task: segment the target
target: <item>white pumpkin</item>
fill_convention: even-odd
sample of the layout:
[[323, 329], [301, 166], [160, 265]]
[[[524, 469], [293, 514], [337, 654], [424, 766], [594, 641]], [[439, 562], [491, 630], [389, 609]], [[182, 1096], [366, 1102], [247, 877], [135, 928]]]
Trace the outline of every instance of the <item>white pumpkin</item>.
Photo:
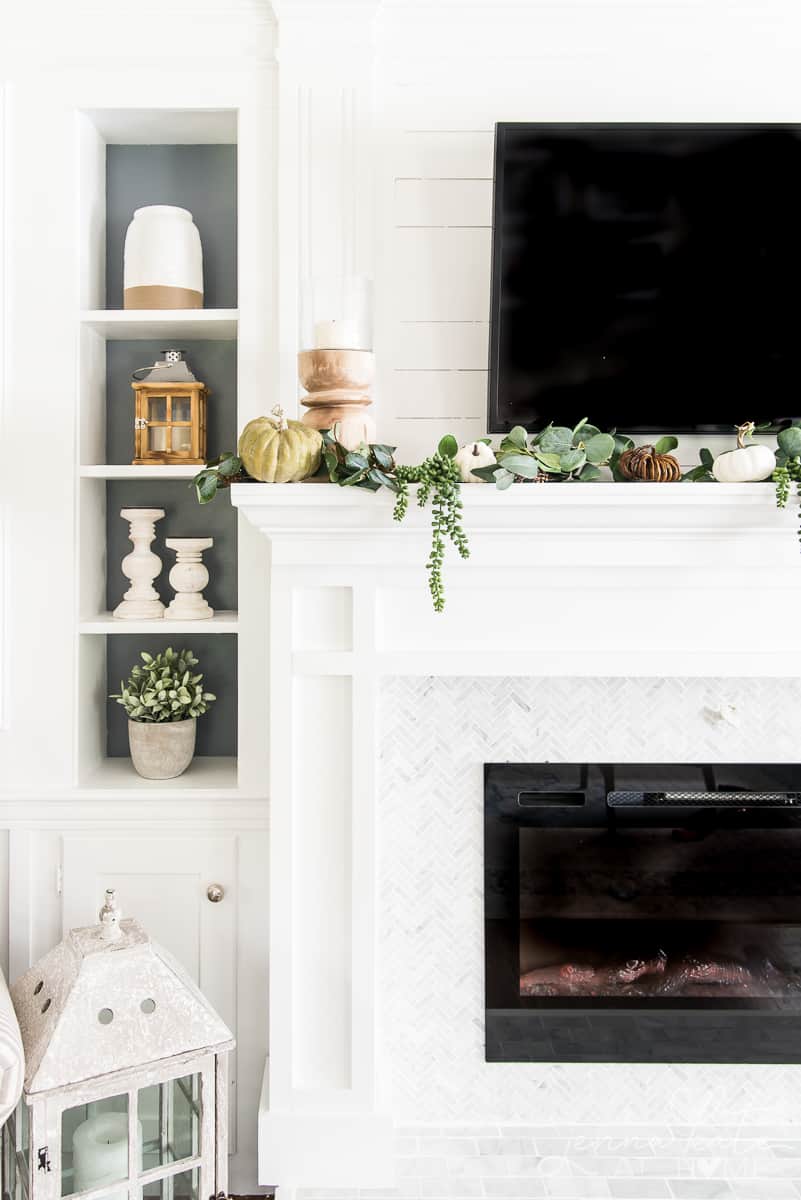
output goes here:
[[332, 432], [337, 441], [348, 451], [357, 451], [361, 445], [376, 442], [376, 427], [372, 417], [358, 409], [353, 415], [346, 416], [335, 422], [332, 428]]
[[766, 480], [771, 476], [776, 466], [775, 454], [768, 446], [761, 444], [746, 445], [746, 439], [752, 435], [755, 427], [753, 422], [747, 422], [737, 428], [737, 449], [724, 452], [715, 459], [712, 468], [712, 472], [716, 480], [723, 483], [732, 482], [754, 482]]
[[472, 474], [473, 469], [495, 465], [496, 457], [490, 446], [483, 442], [472, 442], [461, 447], [455, 456], [454, 460], [459, 470], [461, 481], [467, 483], [483, 483], [488, 481]]

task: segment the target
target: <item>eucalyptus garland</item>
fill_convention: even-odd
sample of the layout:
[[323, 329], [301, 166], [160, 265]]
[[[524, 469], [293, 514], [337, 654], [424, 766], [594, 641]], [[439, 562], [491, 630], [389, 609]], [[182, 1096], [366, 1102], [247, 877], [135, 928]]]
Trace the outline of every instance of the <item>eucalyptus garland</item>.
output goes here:
[[323, 456], [331, 481], [340, 485], [363, 487], [373, 491], [385, 487], [397, 495], [392, 517], [399, 522], [403, 521], [409, 506], [411, 484], [418, 484], [417, 504], [424, 509], [431, 500], [432, 543], [426, 566], [430, 591], [435, 612], [443, 612], [445, 597], [442, 572], [447, 541], [452, 543], [463, 560], [469, 557], [469, 546], [461, 521], [460, 474], [454, 459], [459, 447], [452, 436], [443, 437], [436, 453], [414, 466], [396, 464], [394, 458], [395, 448], [381, 444], [364, 445], [357, 451], [347, 451], [329, 431], [323, 431]]
[[[459, 453], [456, 439], [449, 435], [441, 440], [436, 452], [417, 465], [396, 464], [394, 447], [383, 444], [364, 444], [351, 451], [341, 444], [331, 431], [322, 431], [324, 463], [331, 483], [377, 491], [384, 487], [396, 495], [393, 516], [399, 523], [406, 517], [410, 501], [410, 485], [417, 485], [417, 506], [431, 509], [431, 547], [426, 565], [430, 593], [435, 611], [441, 613], [446, 605], [442, 571], [449, 541], [463, 560], [470, 556], [468, 541], [462, 524], [461, 471], [455, 456]], [[604, 433], [584, 419], [573, 428], [550, 425], [531, 435], [519, 425], [505, 435], [495, 453], [495, 463], [471, 470], [471, 477], [493, 483], [501, 491], [516, 482], [542, 481], [591, 482], [601, 477], [601, 468], [607, 468], [615, 482], [627, 480], [620, 466], [620, 458], [635, 445], [631, 438], [614, 430]], [[777, 506], [785, 508], [794, 482], [801, 511], [801, 422], [779, 431], [774, 476]], [[192, 482], [200, 504], [208, 503], [220, 489], [248, 478], [237, 455], [226, 453], [208, 463]], [[714, 482], [712, 453], [706, 448], [700, 450], [700, 463], [681, 477], [688, 482]], [[676, 438], [664, 438], [654, 446], [655, 453], [667, 453], [677, 445]]]
[[[799, 505], [799, 511], [801, 516], [801, 426], [794, 424], [778, 432], [777, 438], [777, 450], [776, 457], [777, 465], [772, 477], [775, 484], [777, 507], [782, 508], [786, 507], [791, 492], [791, 483], [795, 482]], [[798, 531], [799, 540], [801, 541], [801, 522]]]

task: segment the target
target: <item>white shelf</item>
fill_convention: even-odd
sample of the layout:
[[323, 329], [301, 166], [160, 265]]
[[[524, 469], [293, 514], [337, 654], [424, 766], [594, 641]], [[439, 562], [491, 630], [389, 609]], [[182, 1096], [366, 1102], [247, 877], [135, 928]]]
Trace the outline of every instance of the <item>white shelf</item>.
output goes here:
[[238, 309], [190, 309], [186, 310], [86, 310], [81, 313], [81, 324], [110, 340], [182, 339], [236, 340], [238, 327]]
[[194, 465], [136, 466], [129, 464], [98, 464], [94, 465], [80, 465], [79, 470], [80, 477], [113, 480], [122, 480], [137, 479], [141, 480], [154, 479], [166, 480], [173, 479], [183, 479], [190, 480], [202, 470], [202, 466]]
[[79, 624], [79, 631], [84, 634], [143, 634], [154, 633], [158, 634], [183, 633], [221, 634], [236, 633], [238, 629], [238, 613], [230, 610], [221, 610], [216, 612], [212, 618], [204, 620], [179, 620], [167, 619], [131, 620], [115, 619], [110, 612], [103, 612], [92, 618], [82, 620]]
[[138, 775], [128, 757], [111, 757], [102, 760], [99, 766], [80, 782], [81, 790], [133, 790], [142, 792], [205, 791], [212, 789], [216, 792], [237, 792], [237, 759], [233, 757], [210, 757], [196, 756], [185, 773], [171, 780], [147, 780]]

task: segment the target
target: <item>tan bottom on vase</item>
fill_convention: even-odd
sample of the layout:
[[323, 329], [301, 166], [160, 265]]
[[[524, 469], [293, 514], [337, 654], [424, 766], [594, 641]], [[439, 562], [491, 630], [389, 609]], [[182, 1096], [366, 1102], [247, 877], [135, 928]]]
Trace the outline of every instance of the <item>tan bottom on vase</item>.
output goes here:
[[201, 309], [203, 305], [203, 293], [193, 289], [162, 285], [147, 285], [124, 288], [124, 310], [142, 309]]

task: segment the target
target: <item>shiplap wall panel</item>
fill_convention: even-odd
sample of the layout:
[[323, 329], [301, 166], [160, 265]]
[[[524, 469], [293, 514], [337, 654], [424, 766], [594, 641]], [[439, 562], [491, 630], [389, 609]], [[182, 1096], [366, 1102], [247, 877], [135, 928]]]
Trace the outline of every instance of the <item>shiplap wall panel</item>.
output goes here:
[[479, 321], [396, 321], [392, 333], [392, 365], [397, 370], [409, 369], [422, 370], [487, 370], [489, 325], [486, 318]]
[[490, 179], [405, 179], [395, 181], [395, 219], [398, 226], [425, 226], [490, 227], [492, 218], [492, 183]]
[[428, 370], [398, 370], [394, 384], [397, 399], [403, 402], [403, 419], [441, 419], [454, 420], [473, 419], [483, 426], [485, 418], [487, 378], [487, 371], [453, 370], [429, 371]]
[[491, 231], [487, 228], [462, 228], [419, 227], [415, 228], [395, 228], [395, 301], [397, 315], [400, 319], [466, 321], [487, 320], [488, 314]]
[[393, 164], [396, 179], [422, 179], [491, 180], [493, 172], [493, 157], [494, 135], [491, 128], [479, 130], [399, 130], [394, 149]]

